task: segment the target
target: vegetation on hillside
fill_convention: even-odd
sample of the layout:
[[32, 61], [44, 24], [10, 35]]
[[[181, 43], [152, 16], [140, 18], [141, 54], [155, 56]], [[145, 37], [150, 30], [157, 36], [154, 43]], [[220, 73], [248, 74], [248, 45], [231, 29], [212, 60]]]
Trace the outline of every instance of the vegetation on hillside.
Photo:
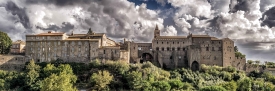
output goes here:
[[246, 55], [241, 53], [241, 51], [240, 53], [237, 47], [238, 46], [235, 46], [234, 49], [235, 53], [235, 57], [244, 58], [246, 57]]
[[14, 72], [0, 71], [0, 90], [7, 90], [36, 91], [40, 90], [45, 91], [74, 91], [78, 89], [85, 89], [101, 91], [120, 91], [124, 90], [143, 91], [179, 91], [177, 90], [189, 91], [253, 91], [257, 90], [264, 91], [274, 91], [275, 77], [269, 73], [265, 73], [254, 71], [246, 75], [245, 72], [236, 70], [234, 67], [227, 67], [211, 66], [201, 65], [201, 71], [192, 71], [189, 69], [182, 68], [173, 70], [164, 70], [155, 66], [151, 62], [146, 62], [142, 64], [128, 64], [124, 62], [120, 61], [107, 61], [103, 63], [98, 60], [93, 61], [89, 64], [79, 63], [65, 63], [60, 60], [55, 62], [47, 63], [34, 63], [34, 61], [27, 62], [25, 69], [21, 72]]

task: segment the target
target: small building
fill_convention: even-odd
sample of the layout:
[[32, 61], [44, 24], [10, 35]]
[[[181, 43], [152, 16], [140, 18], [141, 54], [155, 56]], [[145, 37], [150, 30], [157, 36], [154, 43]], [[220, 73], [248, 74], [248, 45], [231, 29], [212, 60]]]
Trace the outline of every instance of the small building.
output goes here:
[[25, 47], [26, 43], [25, 42], [21, 40], [18, 40], [14, 42], [13, 41], [10, 51], [11, 54], [24, 54], [25, 52]]

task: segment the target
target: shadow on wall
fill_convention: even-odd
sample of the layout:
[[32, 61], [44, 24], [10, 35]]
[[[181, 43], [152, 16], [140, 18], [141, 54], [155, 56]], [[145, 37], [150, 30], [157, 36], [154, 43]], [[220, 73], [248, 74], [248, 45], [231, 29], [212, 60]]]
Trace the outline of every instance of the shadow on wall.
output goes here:
[[153, 63], [153, 59], [154, 60], [152, 55], [149, 53], [143, 53], [141, 57], [140, 62], [141, 63], [149, 61], [149, 62]]
[[191, 70], [194, 71], [198, 71], [199, 69], [199, 63], [197, 61], [193, 61], [192, 65], [191, 66]]

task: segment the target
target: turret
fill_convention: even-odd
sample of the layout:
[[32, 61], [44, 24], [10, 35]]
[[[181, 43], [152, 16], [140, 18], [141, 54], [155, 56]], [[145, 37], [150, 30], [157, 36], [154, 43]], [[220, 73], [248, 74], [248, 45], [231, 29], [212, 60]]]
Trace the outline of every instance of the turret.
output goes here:
[[158, 27], [158, 25], [156, 25], [154, 32], [154, 38], [158, 38], [156, 37], [160, 36], [160, 31]]

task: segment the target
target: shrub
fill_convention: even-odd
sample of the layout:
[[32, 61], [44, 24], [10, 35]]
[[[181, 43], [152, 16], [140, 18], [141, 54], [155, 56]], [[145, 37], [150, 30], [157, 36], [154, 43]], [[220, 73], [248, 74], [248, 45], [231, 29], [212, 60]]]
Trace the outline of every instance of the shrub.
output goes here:
[[206, 86], [208, 87], [201, 88], [200, 91], [228, 91], [226, 89], [220, 86]]

